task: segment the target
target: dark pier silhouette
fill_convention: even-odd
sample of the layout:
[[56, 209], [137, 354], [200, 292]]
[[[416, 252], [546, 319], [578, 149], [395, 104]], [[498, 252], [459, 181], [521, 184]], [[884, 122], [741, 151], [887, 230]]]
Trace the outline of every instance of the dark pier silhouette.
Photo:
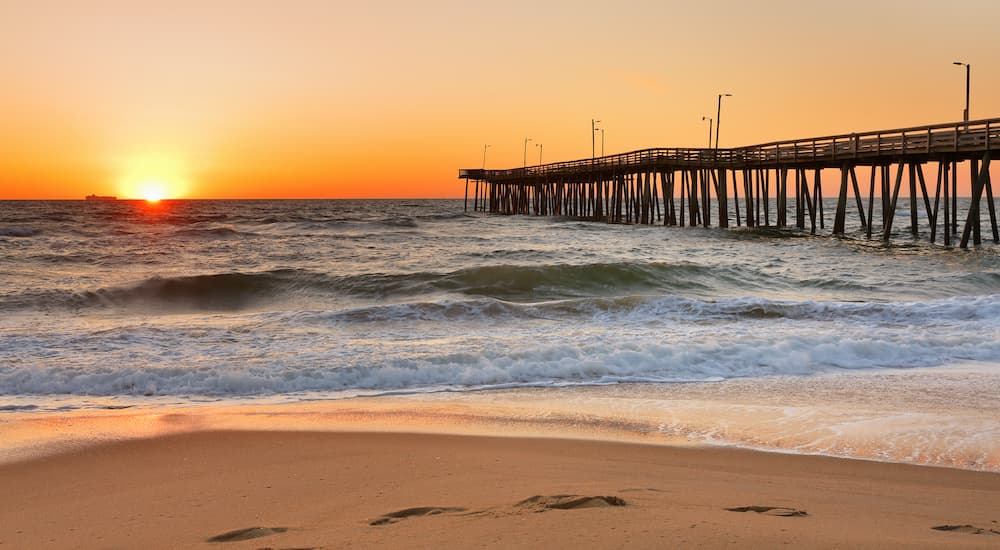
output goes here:
[[[890, 240], [901, 187], [907, 185], [911, 234], [917, 238], [924, 223], [933, 243], [940, 233], [946, 246], [957, 240], [962, 248], [981, 243], [981, 203], [985, 193], [993, 242], [1000, 242], [989, 171], [991, 155], [1000, 152], [1000, 118], [989, 119], [776, 142], [738, 148], [714, 149], [684, 148], [654, 148], [595, 158], [501, 170], [461, 169], [458, 176], [466, 181], [465, 208], [469, 206], [469, 182], [474, 182], [473, 209], [500, 214], [567, 216], [611, 223], [717, 227], [745, 226], [808, 229], [814, 234], [824, 229], [822, 171], [839, 170], [836, 207], [831, 233], [844, 236], [848, 211], [855, 208], [865, 237]], [[958, 212], [957, 179], [959, 170], [968, 170], [972, 187], [967, 211]], [[870, 168], [868, 182], [859, 182], [856, 167]], [[933, 163], [928, 174], [923, 170], [927, 163]], [[876, 205], [875, 188], [881, 197]]]

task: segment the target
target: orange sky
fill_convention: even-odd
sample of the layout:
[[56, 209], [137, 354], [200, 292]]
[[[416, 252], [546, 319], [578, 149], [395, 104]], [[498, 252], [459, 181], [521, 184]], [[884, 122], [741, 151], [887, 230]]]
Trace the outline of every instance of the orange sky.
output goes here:
[[1000, 44], [996, 32], [1000, 3], [993, 0], [804, 2], [800, 0], [685, 2], [549, 2], [232, 0], [194, 1], [94, 0], [90, 1], [4, 0], [0, 12], [0, 198], [79, 198], [90, 193], [135, 197], [159, 185], [168, 197], [445, 197], [463, 194], [457, 168], [481, 166], [483, 145], [489, 142], [488, 167], [520, 167], [524, 137], [530, 137], [528, 160], [536, 163], [540, 142], [547, 162], [590, 156], [590, 119], [602, 119], [608, 153], [658, 146], [702, 146], [708, 139], [704, 116], [715, 116], [717, 92], [732, 92], [723, 108], [722, 146], [959, 120], [964, 102], [964, 71], [950, 63], [958, 59], [973, 64], [972, 118], [1000, 117]]

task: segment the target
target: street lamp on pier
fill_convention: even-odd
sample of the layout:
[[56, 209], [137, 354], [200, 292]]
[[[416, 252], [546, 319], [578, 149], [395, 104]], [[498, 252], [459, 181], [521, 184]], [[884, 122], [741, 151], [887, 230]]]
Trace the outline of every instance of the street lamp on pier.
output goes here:
[[530, 138], [525, 138], [524, 142], [523, 163], [523, 167], [527, 168], [526, 167], [526, 158], [527, 146], [528, 142], [532, 141], [532, 139]]
[[709, 120], [708, 141], [708, 148], [711, 149], [712, 147], [712, 136], [713, 122], [713, 118], [709, 117], [702, 116], [701, 119], [702, 121]]
[[719, 145], [719, 130], [721, 126], [721, 105], [723, 97], [730, 97], [733, 95], [729, 93], [719, 93], [718, 96], [718, 101], [717, 116], [715, 120], [715, 148], [718, 149]]
[[543, 144], [539, 143], [535, 143], [536, 147], [538, 147], [538, 154], [539, 156], [538, 165], [541, 165], [542, 163]]
[[968, 122], [970, 118], [970, 91], [971, 69], [971, 65], [967, 63], [957, 61], [952, 64], [959, 66], [964, 66], [966, 69], [966, 77], [965, 100], [965, 108], [963, 114], [963, 121]]
[[[599, 120], [592, 119], [592, 130], [591, 134], [592, 140], [592, 160], [596, 155], [595, 134], [597, 130], [596, 124], [602, 122]], [[602, 155], [603, 157], [603, 152]]]
[[487, 150], [490, 146], [489, 144], [485, 144], [483, 150], [483, 162], [482, 167], [484, 171], [486, 168], [486, 160]]

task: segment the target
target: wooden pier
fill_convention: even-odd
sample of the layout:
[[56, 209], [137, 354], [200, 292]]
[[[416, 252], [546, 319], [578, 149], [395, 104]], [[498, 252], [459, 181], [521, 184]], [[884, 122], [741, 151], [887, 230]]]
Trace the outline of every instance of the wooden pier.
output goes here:
[[[604, 222], [729, 228], [734, 221], [736, 226], [809, 229], [812, 234], [824, 229], [822, 171], [839, 170], [836, 207], [831, 233], [844, 236], [848, 210], [856, 209], [864, 237], [890, 240], [901, 187], [907, 184], [911, 235], [920, 236], [922, 206], [925, 229], [932, 243], [940, 233], [945, 246], [957, 241], [962, 248], [981, 243], [981, 205], [984, 193], [994, 242], [1000, 243], [989, 170], [991, 155], [1000, 152], [1000, 118], [786, 141], [730, 149], [654, 148], [595, 158], [503, 170], [461, 169], [458, 176], [466, 182], [465, 209], [469, 209], [469, 182], [474, 182], [472, 209], [501, 214], [567, 216]], [[959, 170], [967, 170], [973, 186], [966, 212], [958, 212], [957, 180]], [[869, 167], [868, 181], [859, 181], [856, 168]], [[878, 216], [874, 216], [876, 187], [879, 191]], [[925, 175], [924, 165], [930, 163], [932, 172]]]

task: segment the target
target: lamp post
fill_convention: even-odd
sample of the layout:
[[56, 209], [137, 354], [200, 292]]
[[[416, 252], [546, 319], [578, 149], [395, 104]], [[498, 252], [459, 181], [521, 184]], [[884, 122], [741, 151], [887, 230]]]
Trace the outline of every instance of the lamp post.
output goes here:
[[592, 160], [596, 156], [595, 133], [597, 129], [596, 127], [596, 123], [600, 123], [602, 121], [598, 120], [592, 119], [592, 130], [591, 134], [592, 140]]
[[717, 116], [715, 120], [715, 148], [718, 149], [719, 145], [719, 130], [721, 126], [721, 103], [723, 97], [730, 97], [733, 95], [729, 93], [718, 94], [718, 101]]
[[713, 122], [713, 118], [709, 117], [702, 116], [701, 119], [702, 121], [709, 120], [708, 141], [708, 148], [711, 149], [712, 147], [712, 134]]
[[[605, 155], [605, 132], [603, 128], [593, 128], [593, 135], [596, 140], [596, 132], [600, 132], [602, 136], [602, 157], [606, 156]], [[596, 121], [599, 122], [601, 121]]]
[[543, 144], [539, 143], [535, 143], [536, 147], [538, 147], [538, 152], [539, 158], [538, 163], [539, 167], [542, 163]]
[[526, 156], [527, 146], [528, 142], [532, 141], [532, 139], [530, 138], [525, 138], [524, 143], [523, 164], [523, 165], [526, 169]]
[[971, 65], [967, 63], [957, 61], [952, 64], [959, 66], [965, 66], [966, 70], [966, 79], [965, 102], [965, 108], [963, 114], [963, 121], [968, 122], [970, 118], [970, 91], [971, 69]]
[[486, 168], [486, 158], [487, 150], [490, 146], [489, 144], [485, 144], [483, 150], [483, 162], [482, 167], [484, 171]]

